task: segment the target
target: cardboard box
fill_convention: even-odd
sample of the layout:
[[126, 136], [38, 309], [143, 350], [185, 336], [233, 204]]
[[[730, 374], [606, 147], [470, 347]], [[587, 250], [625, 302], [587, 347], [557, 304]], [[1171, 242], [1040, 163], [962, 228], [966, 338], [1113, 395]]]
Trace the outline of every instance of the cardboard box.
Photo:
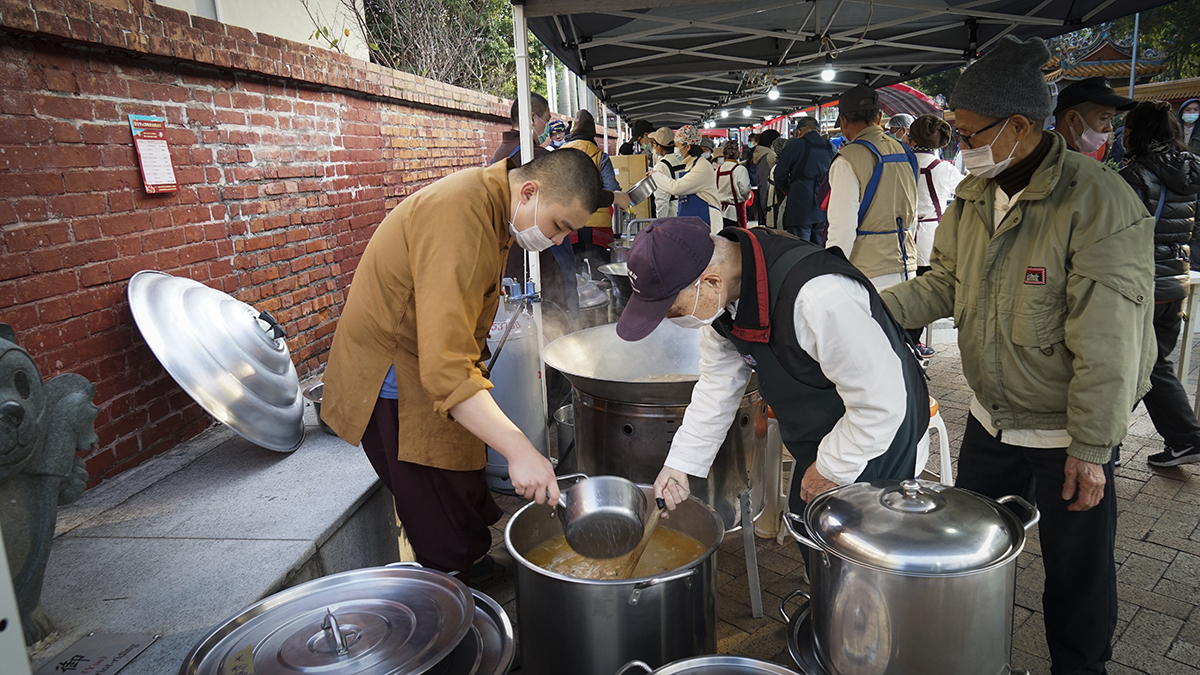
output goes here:
[[[610, 157], [617, 179], [623, 190], [627, 190], [647, 175], [648, 171], [648, 155], [615, 155]], [[636, 218], [643, 219], [652, 217], [650, 210], [651, 198], [633, 208]]]

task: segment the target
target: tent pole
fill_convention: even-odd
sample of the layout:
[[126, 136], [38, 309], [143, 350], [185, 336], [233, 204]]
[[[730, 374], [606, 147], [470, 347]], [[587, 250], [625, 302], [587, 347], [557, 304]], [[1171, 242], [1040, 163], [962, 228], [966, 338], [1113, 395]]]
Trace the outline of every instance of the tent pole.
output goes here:
[[1137, 55], [1139, 36], [1140, 13], [1135, 13], [1135, 24], [1133, 34], [1133, 39], [1131, 61], [1131, 68], [1128, 97], [1133, 98], [1135, 85], [1137, 61]]
[[[514, 44], [517, 80], [517, 92], [520, 126], [521, 157], [523, 165], [532, 162], [534, 155], [530, 93], [528, 49], [528, 31], [523, 4], [513, 4], [513, 15]], [[530, 304], [534, 315], [534, 322], [538, 329], [537, 350], [541, 382], [539, 388], [543, 420], [549, 420], [547, 395], [544, 384], [547, 380], [543, 352], [544, 341], [543, 337], [542, 306], [540, 302], [534, 302]], [[529, 277], [537, 291], [541, 290], [539, 255], [535, 252], [525, 252]], [[535, 437], [530, 439], [534, 446], [540, 449], [548, 448], [548, 426], [544, 423], [539, 430], [523, 430], [527, 433], [541, 434], [540, 438]]]
[[598, 106], [602, 121], [603, 139], [603, 151], [607, 153], [609, 145], [609, 132], [607, 124], [607, 119], [606, 106], [602, 103]]
[[556, 59], [553, 54], [549, 54], [546, 66], [546, 88], [549, 105], [551, 111], [557, 114], [561, 114], [558, 105], [558, 94], [556, 78], [557, 71], [557, 67], [555, 63]]

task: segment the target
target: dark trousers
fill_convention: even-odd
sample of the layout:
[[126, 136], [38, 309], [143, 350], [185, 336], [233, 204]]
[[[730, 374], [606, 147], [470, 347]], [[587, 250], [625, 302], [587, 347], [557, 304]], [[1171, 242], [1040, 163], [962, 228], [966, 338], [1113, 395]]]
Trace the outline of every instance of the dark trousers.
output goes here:
[[1114, 553], [1117, 512], [1112, 461], [1104, 465], [1106, 482], [1103, 500], [1089, 511], [1068, 512], [1069, 502], [1062, 499], [1066, 453], [1064, 448], [1046, 449], [1009, 445], [991, 436], [973, 416], [969, 416], [961, 447], [955, 486], [996, 498], [1015, 493], [1036, 504], [1041, 514], [1038, 530], [1046, 578], [1042, 601], [1053, 675], [1103, 674], [1112, 653], [1111, 644], [1117, 621], [1117, 591]]
[[375, 471], [394, 498], [397, 515], [420, 564], [444, 572], [457, 572], [464, 581], [473, 563], [487, 553], [492, 544], [490, 527], [500, 519], [502, 512], [493, 499], [488, 487], [484, 470], [454, 471], [435, 468], [398, 460], [398, 401], [379, 398], [363, 437], [362, 445]]
[[[1157, 358], [1150, 375], [1151, 389], [1142, 399], [1157, 431], [1168, 445], [1175, 447], [1185, 447], [1189, 445], [1200, 445], [1200, 427], [1186, 393], [1175, 373], [1175, 366], [1168, 358], [1176, 346], [1182, 322], [1181, 310], [1183, 299], [1155, 305], [1153, 324], [1157, 343]], [[1192, 336], [1188, 335], [1183, 339], [1191, 340]]]
[[819, 222], [796, 226], [788, 225], [787, 231], [802, 240], [811, 242], [820, 245], [821, 236], [827, 226], [827, 222]]

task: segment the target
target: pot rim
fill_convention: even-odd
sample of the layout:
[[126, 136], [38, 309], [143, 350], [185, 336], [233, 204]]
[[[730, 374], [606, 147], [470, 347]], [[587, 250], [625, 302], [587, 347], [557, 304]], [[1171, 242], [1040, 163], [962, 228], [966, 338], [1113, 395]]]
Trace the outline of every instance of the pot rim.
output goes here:
[[[720, 534], [704, 553], [691, 562], [658, 575], [625, 579], [597, 580], [579, 578], [553, 572], [532, 563], [517, 551], [512, 541], [512, 528], [522, 513], [534, 507], [545, 506], [530, 502], [517, 511], [509, 518], [504, 531], [504, 541], [507, 551], [519, 565], [539, 575], [554, 579], [587, 585], [618, 587], [631, 585], [640, 586], [652, 586], [688, 577], [698, 568], [714, 555], [724, 539], [724, 524], [720, 517], [712, 507], [690, 496], [688, 501], [693, 501], [710, 513]], [[651, 486], [639, 484], [644, 490]]]

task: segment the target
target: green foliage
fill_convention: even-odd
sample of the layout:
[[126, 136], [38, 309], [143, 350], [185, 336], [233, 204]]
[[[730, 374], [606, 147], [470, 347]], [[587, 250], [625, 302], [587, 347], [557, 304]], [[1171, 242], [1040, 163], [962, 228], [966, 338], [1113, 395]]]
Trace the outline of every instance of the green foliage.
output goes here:
[[[1176, 0], [1171, 3], [1142, 12], [1140, 16], [1139, 35], [1139, 55], [1147, 49], [1159, 50], [1166, 58], [1167, 71], [1153, 77], [1154, 81], [1163, 81], [1200, 76], [1200, 0]], [[1123, 42], [1131, 42], [1134, 23], [1133, 15], [1114, 21], [1109, 34], [1117, 40]]]
[[947, 101], [962, 72], [963, 67], [954, 67], [913, 80], [907, 83], [914, 88], [931, 97], [935, 98], [940, 95]]

